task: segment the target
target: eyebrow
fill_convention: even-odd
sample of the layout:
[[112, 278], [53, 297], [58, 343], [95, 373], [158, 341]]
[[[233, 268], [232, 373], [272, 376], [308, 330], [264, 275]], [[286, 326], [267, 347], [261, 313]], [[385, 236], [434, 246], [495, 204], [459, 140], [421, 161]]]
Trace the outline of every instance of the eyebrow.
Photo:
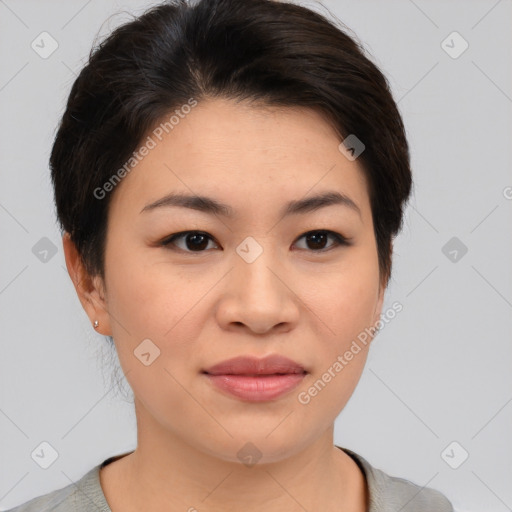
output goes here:
[[[229, 218], [234, 218], [236, 214], [232, 207], [217, 200], [206, 196], [198, 195], [191, 195], [179, 193], [171, 193], [145, 206], [140, 213], [151, 211], [163, 207], [182, 207], [200, 211], [209, 214], [218, 215]], [[331, 205], [339, 205], [347, 207], [358, 213], [361, 218], [361, 210], [353, 200], [346, 195], [336, 191], [329, 191], [308, 198], [290, 201], [283, 208], [281, 212], [281, 217], [293, 215], [309, 213]]]

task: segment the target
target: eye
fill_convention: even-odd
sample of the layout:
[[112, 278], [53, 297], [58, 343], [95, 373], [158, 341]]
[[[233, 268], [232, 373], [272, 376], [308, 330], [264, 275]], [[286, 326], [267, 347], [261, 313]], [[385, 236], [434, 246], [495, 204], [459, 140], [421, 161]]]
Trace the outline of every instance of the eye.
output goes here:
[[211, 236], [204, 232], [198, 231], [187, 231], [174, 234], [160, 242], [162, 246], [177, 245], [176, 240], [184, 240], [185, 244], [185, 247], [178, 247], [178, 248], [187, 252], [205, 252], [203, 251], [208, 245], [208, 241], [213, 239]]
[[[347, 246], [351, 245], [348, 239], [344, 237], [338, 233], [332, 231], [326, 230], [317, 230], [315, 231], [311, 231], [304, 234], [298, 239], [305, 238], [307, 244], [309, 243], [312, 247], [314, 252], [324, 252], [332, 249], [338, 246]], [[328, 238], [332, 238], [335, 242], [329, 247], [325, 248], [325, 245]]]
[[[165, 247], [173, 245], [186, 252], [204, 252], [208, 247], [209, 241], [214, 241], [213, 237], [204, 232], [198, 231], [183, 231], [185, 232], [176, 233], [166, 238], [159, 244]], [[338, 246], [347, 246], [351, 245], [348, 239], [335, 232], [327, 230], [318, 230], [305, 233], [297, 240], [305, 238], [306, 242], [310, 247], [313, 252], [324, 252], [332, 249]], [[325, 245], [330, 237], [335, 242], [326, 248]], [[184, 246], [179, 247], [178, 241], [184, 242]]]

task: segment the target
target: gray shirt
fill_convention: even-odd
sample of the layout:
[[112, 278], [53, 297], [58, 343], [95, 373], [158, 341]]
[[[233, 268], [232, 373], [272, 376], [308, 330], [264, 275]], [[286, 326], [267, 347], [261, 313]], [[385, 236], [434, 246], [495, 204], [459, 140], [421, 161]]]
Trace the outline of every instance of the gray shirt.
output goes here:
[[[427, 487], [422, 487], [404, 479], [391, 476], [374, 467], [363, 457], [346, 448], [339, 447], [355, 461], [364, 473], [367, 482], [369, 494], [369, 508], [367, 512], [455, 512], [449, 500], [438, 491]], [[99, 472], [100, 468], [127, 454], [121, 454], [107, 459], [87, 472], [80, 480], [63, 488], [33, 499], [6, 512], [111, 512], [100, 485]]]

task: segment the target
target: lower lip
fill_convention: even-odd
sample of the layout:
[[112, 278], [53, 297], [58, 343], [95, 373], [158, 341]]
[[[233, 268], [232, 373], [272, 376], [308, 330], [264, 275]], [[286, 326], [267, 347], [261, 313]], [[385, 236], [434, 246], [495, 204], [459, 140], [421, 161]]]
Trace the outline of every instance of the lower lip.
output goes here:
[[206, 374], [212, 384], [221, 390], [241, 399], [254, 402], [269, 401], [277, 398], [287, 393], [299, 385], [305, 376], [305, 372], [298, 374], [284, 374], [280, 375], [276, 374], [270, 375], [253, 376], [241, 375], [212, 375]]

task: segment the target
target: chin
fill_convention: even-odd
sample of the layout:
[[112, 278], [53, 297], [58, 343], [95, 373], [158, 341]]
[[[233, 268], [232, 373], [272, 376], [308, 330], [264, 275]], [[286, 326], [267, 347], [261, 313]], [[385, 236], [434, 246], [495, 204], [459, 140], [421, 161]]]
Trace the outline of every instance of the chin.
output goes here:
[[[295, 424], [284, 426], [288, 419], [286, 419], [281, 423], [274, 421], [270, 427], [266, 422], [258, 421], [246, 426], [245, 422], [241, 423], [238, 429], [227, 427], [232, 436], [219, 434], [215, 440], [211, 438], [207, 440], [203, 438], [200, 442], [201, 450], [216, 458], [232, 463], [242, 464], [248, 467], [255, 465], [278, 463], [291, 457], [303, 450], [321, 436], [321, 432], [312, 432], [303, 430], [306, 425], [302, 424], [301, 429], [297, 430]], [[283, 415], [280, 419], [281, 421], [287, 415]]]

